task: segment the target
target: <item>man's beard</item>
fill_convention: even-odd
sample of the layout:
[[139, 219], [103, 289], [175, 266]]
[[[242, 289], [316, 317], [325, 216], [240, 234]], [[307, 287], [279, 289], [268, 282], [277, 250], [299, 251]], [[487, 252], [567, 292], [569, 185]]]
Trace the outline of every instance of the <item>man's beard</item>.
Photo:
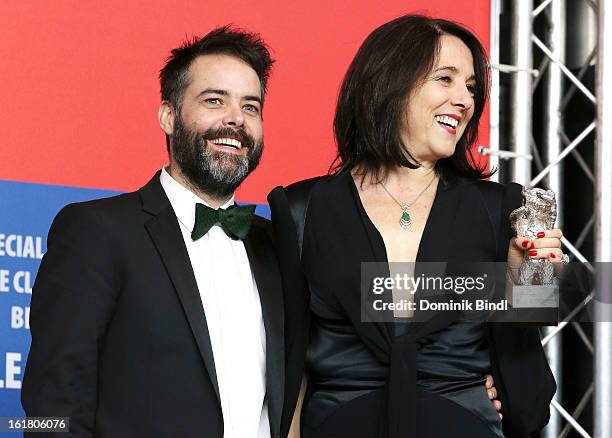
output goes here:
[[[243, 130], [235, 130], [231, 128], [211, 128], [203, 132], [194, 131], [185, 127], [179, 116], [175, 122], [172, 139], [172, 150], [173, 158], [188, 181], [195, 188], [213, 197], [228, 198], [244, 180], [258, 166], [263, 150], [263, 142], [256, 144], [254, 139]], [[242, 142], [242, 148], [247, 148], [247, 155], [245, 156], [215, 150], [207, 144], [207, 140], [224, 137], [237, 138]]]

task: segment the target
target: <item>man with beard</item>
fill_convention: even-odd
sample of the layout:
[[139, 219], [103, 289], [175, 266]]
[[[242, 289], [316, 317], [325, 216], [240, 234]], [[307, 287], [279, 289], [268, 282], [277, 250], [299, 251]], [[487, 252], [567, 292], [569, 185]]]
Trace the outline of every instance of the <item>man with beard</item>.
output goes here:
[[268, 221], [253, 215], [254, 206], [235, 206], [234, 191], [257, 165], [263, 149], [262, 110], [268, 76], [272, 63], [268, 50], [259, 36], [224, 27], [174, 49], [160, 73], [162, 101], [159, 111], [159, 123], [166, 136], [170, 162], [140, 190], [112, 198], [69, 205], [57, 215], [49, 232], [48, 249], [40, 268], [32, 296], [30, 321], [32, 341], [23, 383], [22, 402], [28, 416], [70, 417], [70, 437], [162, 437], [261, 438], [280, 437], [284, 379], [283, 299], [276, 257], [272, 246]]

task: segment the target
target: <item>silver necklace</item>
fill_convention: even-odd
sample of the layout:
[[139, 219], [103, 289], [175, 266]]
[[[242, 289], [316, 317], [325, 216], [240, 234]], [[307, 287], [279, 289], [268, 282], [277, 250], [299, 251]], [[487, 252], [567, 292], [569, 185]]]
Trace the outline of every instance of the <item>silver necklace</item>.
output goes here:
[[435, 175], [432, 179], [427, 185], [416, 197], [411, 203], [407, 204], [403, 204], [398, 201], [388, 190], [382, 182], [380, 184], [384, 190], [402, 210], [402, 213], [399, 220], [399, 224], [402, 229], [409, 230], [412, 225], [412, 221], [409, 210], [412, 205], [424, 194], [434, 181], [437, 175]]

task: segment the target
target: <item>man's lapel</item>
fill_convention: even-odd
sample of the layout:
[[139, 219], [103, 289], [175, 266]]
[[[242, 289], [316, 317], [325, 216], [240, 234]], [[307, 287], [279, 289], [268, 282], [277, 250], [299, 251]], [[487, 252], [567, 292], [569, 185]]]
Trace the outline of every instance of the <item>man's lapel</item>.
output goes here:
[[220, 401], [219, 391], [212, 348], [204, 310], [194, 274], [177, 218], [161, 185], [158, 172], [148, 184], [140, 190], [141, 197], [143, 201], [143, 210], [153, 216], [146, 222], [145, 226], [165, 266], [177, 293], [199, 349], [205, 366], [208, 372], [218, 400]]
[[257, 285], [261, 304], [266, 336], [266, 373], [268, 409], [272, 436], [277, 437], [280, 432], [280, 421], [283, 403], [284, 373], [284, 312], [282, 291], [276, 256], [269, 236], [266, 231], [266, 222], [261, 218], [254, 216], [251, 230], [248, 237], [244, 241], [251, 268]]

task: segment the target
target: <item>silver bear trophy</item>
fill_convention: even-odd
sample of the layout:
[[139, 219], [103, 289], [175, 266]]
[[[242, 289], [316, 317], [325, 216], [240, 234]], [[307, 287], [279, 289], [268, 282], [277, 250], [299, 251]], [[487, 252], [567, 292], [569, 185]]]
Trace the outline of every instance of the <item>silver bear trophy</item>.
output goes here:
[[[553, 228], [556, 220], [557, 214], [555, 195], [553, 191], [536, 188], [528, 189], [523, 187], [522, 191], [523, 199], [523, 205], [513, 211], [510, 215], [511, 226], [518, 236], [526, 236], [533, 240], [537, 237], [538, 232]], [[531, 259], [527, 257], [522, 263], [519, 268], [518, 285], [549, 285], [553, 283], [554, 268], [552, 263], [547, 259]]]

